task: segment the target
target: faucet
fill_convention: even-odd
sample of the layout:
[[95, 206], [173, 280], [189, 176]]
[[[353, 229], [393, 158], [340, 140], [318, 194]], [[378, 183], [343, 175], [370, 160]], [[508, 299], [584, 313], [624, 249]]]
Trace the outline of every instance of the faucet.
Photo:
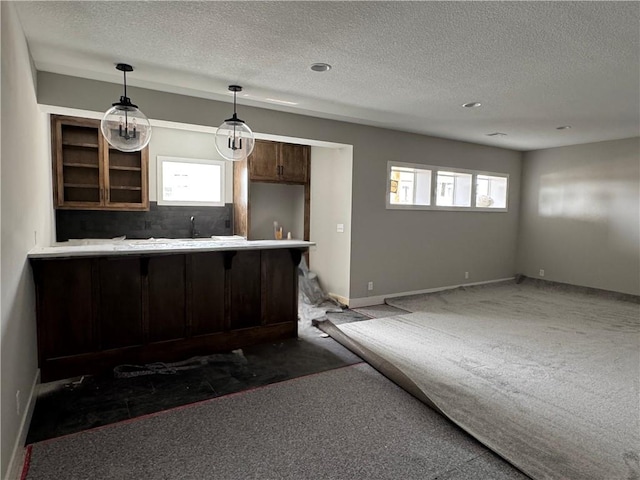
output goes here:
[[190, 218], [190, 234], [191, 238], [195, 238], [198, 237], [198, 233], [196, 229], [195, 222], [195, 218], [196, 217], [192, 216]]

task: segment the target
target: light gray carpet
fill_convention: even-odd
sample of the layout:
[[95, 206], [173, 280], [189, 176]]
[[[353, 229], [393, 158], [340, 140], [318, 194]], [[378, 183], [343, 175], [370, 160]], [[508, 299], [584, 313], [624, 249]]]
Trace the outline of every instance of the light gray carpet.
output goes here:
[[141, 479], [307, 480], [326, 479], [337, 480], [416, 479], [461, 480], [470, 479], [523, 480], [528, 478], [364, 363], [304, 377], [146, 417], [33, 445], [26, 480]]
[[368, 351], [378, 365], [390, 365], [404, 375], [443, 413], [486, 445], [536, 479], [640, 479], [639, 455], [640, 307], [634, 303], [547, 287], [529, 285], [502, 284], [497, 286], [476, 288], [389, 300], [393, 306], [417, 312], [399, 316], [334, 326], [358, 346], [358, 354], [366, 360]]
[[370, 318], [380, 318], [404, 314], [408, 311], [397, 307], [386, 304], [382, 304], [380, 305], [376, 305], [364, 307], [354, 308], [354, 311]]

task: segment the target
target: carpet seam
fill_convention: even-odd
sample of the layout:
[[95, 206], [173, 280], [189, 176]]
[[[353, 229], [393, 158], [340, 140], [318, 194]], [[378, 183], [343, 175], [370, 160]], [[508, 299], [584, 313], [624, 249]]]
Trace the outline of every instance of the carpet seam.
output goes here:
[[24, 447], [26, 448], [25, 457], [23, 464], [22, 472], [20, 478], [20, 480], [26, 480], [29, 472], [31, 458], [32, 446], [31, 444]]

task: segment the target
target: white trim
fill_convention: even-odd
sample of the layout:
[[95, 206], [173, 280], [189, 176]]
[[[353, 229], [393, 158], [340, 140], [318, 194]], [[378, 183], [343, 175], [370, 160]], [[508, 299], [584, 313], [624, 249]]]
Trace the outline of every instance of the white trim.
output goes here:
[[24, 458], [26, 450], [24, 446], [28, 432], [37, 397], [38, 385], [40, 381], [40, 369], [37, 369], [21, 421], [20, 426], [7, 471], [5, 476], [5, 480], [17, 480], [21, 478], [22, 473], [22, 469], [24, 465]]
[[497, 279], [493, 280], [461, 284], [414, 291], [394, 293], [390, 294], [356, 298], [350, 298], [347, 303], [350, 309], [383, 304], [385, 299], [426, 293], [431, 293], [458, 288], [465, 286], [470, 286], [496, 283], [515, 279], [515, 277], [509, 277], [507, 278]]

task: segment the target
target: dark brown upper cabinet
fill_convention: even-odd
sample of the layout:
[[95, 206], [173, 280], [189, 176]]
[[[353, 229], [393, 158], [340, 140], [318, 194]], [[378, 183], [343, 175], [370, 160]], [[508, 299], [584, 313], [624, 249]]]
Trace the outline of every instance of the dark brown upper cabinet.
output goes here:
[[302, 145], [256, 140], [254, 149], [248, 160], [250, 181], [256, 181], [300, 184], [307, 183], [309, 176], [309, 168], [310, 146]]
[[100, 120], [52, 115], [51, 120], [54, 207], [61, 209], [102, 210], [149, 210], [148, 189], [148, 147], [139, 152], [122, 152], [109, 146], [100, 131]]

